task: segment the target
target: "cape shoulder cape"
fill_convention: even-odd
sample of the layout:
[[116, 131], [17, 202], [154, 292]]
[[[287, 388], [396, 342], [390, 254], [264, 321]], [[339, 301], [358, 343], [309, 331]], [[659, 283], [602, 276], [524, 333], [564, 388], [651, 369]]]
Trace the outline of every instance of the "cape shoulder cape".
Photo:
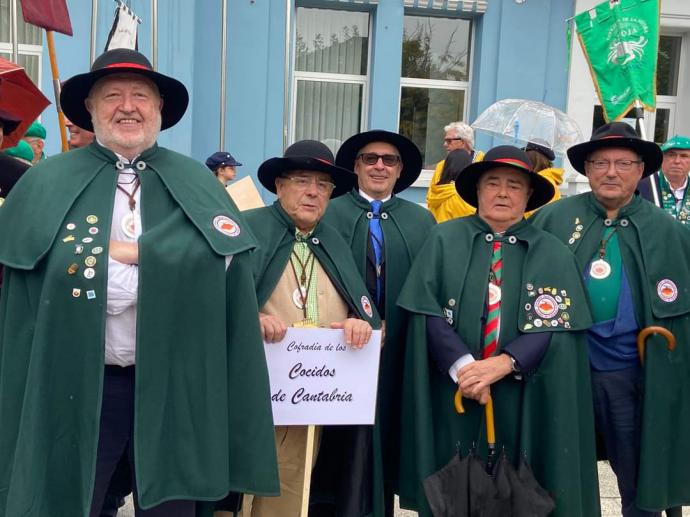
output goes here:
[[[599, 508], [589, 373], [584, 331], [591, 323], [584, 291], [573, 257], [557, 240], [522, 221], [508, 230], [504, 235], [500, 347], [524, 333], [553, 331], [548, 349], [537, 371], [523, 382], [508, 376], [492, 385], [498, 446], [503, 447], [513, 462], [525, 454], [539, 481], [556, 499], [556, 515], [597, 515]], [[434, 227], [414, 263], [398, 303], [411, 312], [403, 389], [401, 481], [400, 486], [401, 506], [414, 509], [426, 516], [431, 514], [422, 488], [423, 480], [446, 464], [459, 448], [464, 456], [474, 443], [481, 451], [486, 449], [483, 407], [472, 401], [465, 401], [466, 414], [455, 414], [453, 399], [457, 387], [445, 372], [441, 372], [429, 361], [426, 338], [426, 316], [444, 316], [476, 355], [480, 354], [482, 325], [492, 245], [485, 238], [492, 231], [477, 215], [447, 222]]]
[[[394, 196], [382, 205], [380, 222], [384, 237], [385, 277], [385, 306], [386, 336], [381, 358], [378, 399], [378, 424], [381, 435], [387, 437], [382, 442], [383, 450], [384, 474], [387, 481], [396, 487], [399, 470], [399, 439], [400, 433], [399, 418], [401, 407], [400, 387], [404, 365], [407, 320], [406, 313], [395, 304], [413, 261], [435, 221], [428, 211], [412, 202]], [[323, 221], [332, 225], [346, 241], [362, 278], [366, 276], [370, 204], [355, 191], [331, 201]]]
[[[139, 272], [135, 410], [135, 456], [140, 503], [145, 509], [168, 499], [219, 500], [230, 490], [274, 494], [279, 491], [267, 375], [248, 251], [255, 240], [220, 185], [197, 163], [156, 146], [139, 156], [143, 231], [139, 241]], [[92, 493], [103, 378], [108, 241], [117, 176], [116, 155], [95, 145], [43, 161], [22, 177], [0, 210], [0, 227], [13, 229], [0, 233], [0, 263], [7, 265], [0, 303], [0, 516], [72, 517], [88, 514]], [[83, 275], [86, 256], [96, 257], [93, 279]], [[226, 273], [224, 254], [234, 256]], [[219, 214], [226, 226], [212, 224]], [[67, 272], [73, 263], [79, 269], [75, 275]]]
[[[665, 327], [675, 335], [678, 344], [673, 352], [667, 351], [665, 340], [656, 334], [648, 338], [645, 356], [641, 446], [637, 504], [641, 509], [656, 510], [690, 504], [690, 471], [686, 468], [690, 457], [690, 334], [690, 291], [690, 263], [685, 258], [690, 256], [690, 237], [685, 227], [663, 211], [636, 195], [630, 203], [619, 211], [617, 232], [624, 266], [630, 283], [637, 321], [641, 328], [654, 325]], [[532, 220], [533, 224], [555, 235], [575, 253], [581, 272], [585, 269], [598, 248], [606, 219], [606, 212], [590, 192], [565, 199], [543, 208]], [[583, 227], [577, 237], [575, 228], [579, 224]]]
[[[259, 208], [245, 212], [246, 220], [259, 237], [259, 248], [252, 253], [259, 306], [262, 307], [270, 297], [288, 263], [295, 241], [295, 226], [277, 201], [272, 206]], [[366, 287], [353, 262], [349, 248], [333, 228], [321, 221], [316, 227], [306, 242], [353, 313], [367, 321], [376, 329], [380, 327], [380, 319], [368, 295]]]

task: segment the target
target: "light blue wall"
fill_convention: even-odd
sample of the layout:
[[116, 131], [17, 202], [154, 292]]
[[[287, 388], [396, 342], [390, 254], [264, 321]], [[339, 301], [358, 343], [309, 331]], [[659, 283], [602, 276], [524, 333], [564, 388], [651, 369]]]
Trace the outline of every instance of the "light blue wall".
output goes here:
[[[487, 12], [476, 19], [469, 120], [473, 120], [487, 107], [500, 98], [521, 98], [539, 100], [565, 109], [567, 94], [567, 56], [565, 19], [573, 14], [573, 1], [531, 0], [519, 5], [511, 0], [490, 0]], [[228, 44], [225, 148], [244, 164], [238, 174], [255, 176], [257, 168], [264, 159], [283, 154], [283, 133], [286, 2], [282, 0], [228, 0]], [[202, 160], [219, 148], [221, 0], [159, 0], [158, 70], [182, 81], [190, 91], [190, 106], [184, 118], [173, 128], [161, 133], [160, 144]], [[380, 0], [378, 6], [358, 5], [372, 13], [372, 32], [368, 116], [367, 127], [397, 130], [399, 109], [401, 56], [404, 12], [403, 0]], [[88, 69], [91, 7], [87, 0], [68, 0], [75, 37], [55, 36], [62, 80]], [[140, 50], [151, 58], [150, 0], [131, 0], [130, 6], [144, 20], [139, 29]], [[112, 21], [115, 4], [110, 0], [99, 0], [97, 55], [102, 52]], [[42, 115], [49, 132], [47, 154], [60, 152], [55, 112], [50, 108]], [[53, 97], [47, 50], [43, 62], [42, 90]], [[425, 189], [411, 189], [405, 196], [419, 203], [424, 199]], [[495, 144], [491, 138], [477, 134], [477, 148], [486, 149]], [[340, 3], [321, 0], [310, 0], [308, 4], [333, 8]]]

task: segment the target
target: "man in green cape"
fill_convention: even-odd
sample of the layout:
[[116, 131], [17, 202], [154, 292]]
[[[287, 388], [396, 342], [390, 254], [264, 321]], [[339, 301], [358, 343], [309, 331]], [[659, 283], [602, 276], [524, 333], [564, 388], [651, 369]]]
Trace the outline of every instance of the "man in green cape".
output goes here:
[[103, 53], [89, 71], [65, 82], [60, 102], [67, 116], [79, 126], [96, 132], [97, 143], [42, 161], [21, 178], [0, 210], [0, 235], [0, 262], [6, 267], [0, 312], [0, 517], [97, 517], [114, 468], [122, 457], [130, 463], [136, 516], [195, 516], [198, 501], [215, 501], [232, 490], [276, 494], [278, 486], [268, 379], [259, 326], [249, 253], [256, 241], [221, 187], [201, 164], [156, 145], [158, 132], [175, 124], [185, 112], [189, 96], [181, 82], [153, 71], [147, 59], [135, 50], [119, 49]]
[[663, 209], [682, 224], [690, 226], [690, 190], [688, 186], [688, 179], [690, 175], [690, 138], [686, 136], [675, 135], [662, 145], [663, 159], [661, 169], [641, 179], [637, 187], [641, 197], [653, 203]]
[[[331, 151], [322, 142], [303, 140], [295, 143], [285, 150], [284, 156], [268, 159], [259, 167], [258, 178], [265, 188], [278, 195], [274, 205], [245, 212], [247, 220], [258, 236], [259, 249], [252, 254], [259, 307], [259, 317], [264, 340], [268, 343], [283, 340], [288, 326], [339, 328], [344, 330], [346, 342], [359, 349], [369, 341], [372, 328], [380, 328], [380, 320], [354, 263], [348, 246], [333, 228], [321, 221], [330, 198], [341, 196], [352, 188], [355, 178], [351, 171], [335, 166]], [[302, 502], [307, 444], [307, 426], [277, 426], [275, 430], [280, 470], [281, 494], [280, 498], [254, 497], [251, 517], [270, 517], [280, 515], [299, 515]], [[349, 482], [363, 475], [360, 469], [349, 470], [342, 461], [331, 457], [328, 464]], [[320, 456], [319, 441], [329, 442], [331, 428], [316, 429], [324, 438], [316, 440], [314, 458]], [[353, 500], [337, 501], [338, 515], [364, 515], [350, 512], [338, 504], [354, 504]], [[339, 443], [341, 453], [347, 444]]]
[[372, 130], [352, 136], [343, 143], [336, 156], [336, 164], [356, 172], [357, 187], [331, 203], [324, 220], [336, 228], [349, 245], [360, 273], [379, 313], [384, 321], [385, 335], [380, 366], [377, 421], [375, 443], [379, 448], [384, 470], [386, 515], [393, 515], [393, 494], [397, 492], [400, 448], [400, 396], [405, 350], [406, 313], [395, 304], [410, 267], [430, 229], [435, 223], [433, 216], [425, 209], [396, 195], [414, 183], [421, 172], [422, 158], [418, 149], [412, 141], [398, 134], [382, 130]]
[[[571, 147], [567, 154], [574, 168], [588, 178], [592, 191], [565, 199], [544, 208], [535, 216], [533, 224], [551, 233], [567, 244], [575, 255], [589, 295], [594, 324], [588, 333], [588, 341], [596, 427], [602, 459], [608, 459], [616, 475], [622, 499], [623, 515], [655, 515], [663, 509], [690, 503], [690, 372], [687, 367], [690, 362], [690, 296], [686, 293], [690, 280], [690, 269], [684, 258], [690, 256], [690, 237], [683, 227], [662, 211], [634, 193], [639, 180], [657, 171], [662, 162], [662, 153], [656, 144], [639, 139], [632, 127], [615, 121], [595, 130], [590, 141]], [[667, 350], [665, 339], [657, 334], [649, 338], [643, 367], [635, 344], [639, 331], [650, 326], [661, 326], [674, 334], [678, 344], [674, 351]]]
[[[522, 454], [531, 465], [537, 480], [555, 500], [555, 516], [598, 515], [599, 507], [590, 389], [588, 381], [585, 330], [591, 323], [585, 295], [573, 255], [552, 236], [531, 226], [524, 218], [524, 212], [544, 205], [553, 195], [553, 185], [532, 171], [525, 152], [512, 146], [500, 146], [488, 151], [483, 161], [467, 167], [455, 182], [459, 195], [478, 209], [477, 215], [453, 220], [434, 227], [412, 266], [398, 303], [411, 313], [402, 396], [403, 400], [400, 498], [401, 506], [416, 510], [423, 516], [431, 515], [422, 482], [460, 452], [463, 456], [476, 445], [481, 456], [487, 450], [483, 406], [491, 395], [495, 412], [496, 444], [515, 466]], [[464, 415], [454, 409], [454, 397], [459, 388], [466, 399]]]

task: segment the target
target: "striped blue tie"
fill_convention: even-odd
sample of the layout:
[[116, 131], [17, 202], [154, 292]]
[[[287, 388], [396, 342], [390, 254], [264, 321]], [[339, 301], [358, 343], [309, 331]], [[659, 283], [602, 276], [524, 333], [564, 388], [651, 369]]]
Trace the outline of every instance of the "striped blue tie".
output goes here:
[[378, 200], [371, 201], [371, 207], [373, 215], [369, 223], [369, 233], [371, 238], [376, 264], [376, 303], [379, 304], [381, 299], [382, 286], [381, 283], [381, 271], [383, 256], [383, 234], [380, 222], [380, 212], [382, 204], [382, 201]]

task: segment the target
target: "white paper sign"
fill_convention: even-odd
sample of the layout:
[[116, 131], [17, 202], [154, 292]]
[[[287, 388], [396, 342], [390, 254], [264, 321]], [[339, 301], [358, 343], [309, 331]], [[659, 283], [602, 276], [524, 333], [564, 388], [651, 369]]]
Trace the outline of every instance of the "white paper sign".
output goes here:
[[370, 425], [374, 423], [380, 350], [381, 331], [374, 331], [368, 344], [358, 350], [345, 344], [343, 330], [312, 328], [289, 328], [282, 342], [264, 344], [269, 372], [274, 423], [278, 425]]

